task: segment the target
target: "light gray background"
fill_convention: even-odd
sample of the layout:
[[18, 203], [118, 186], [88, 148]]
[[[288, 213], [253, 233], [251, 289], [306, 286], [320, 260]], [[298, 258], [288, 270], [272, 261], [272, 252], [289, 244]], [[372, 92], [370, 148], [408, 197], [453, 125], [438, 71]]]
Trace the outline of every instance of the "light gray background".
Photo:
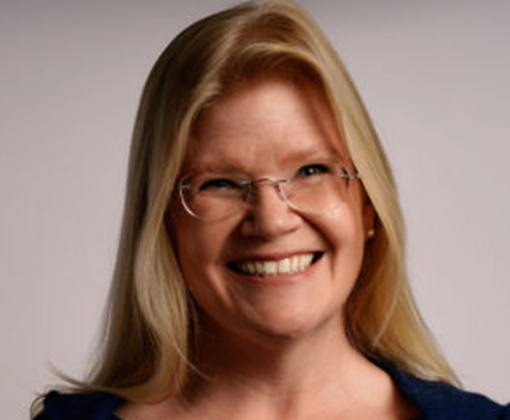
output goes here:
[[[145, 1], [0, 0], [0, 270], [0, 404], [3, 419], [23, 420], [35, 392], [53, 380], [48, 369], [50, 362], [70, 375], [81, 375], [89, 357], [111, 274], [119, 228], [129, 139], [141, 87], [151, 65], [169, 40], [189, 22], [232, 3], [228, 0]], [[302, 0], [302, 4], [316, 17], [340, 52], [367, 103], [394, 166], [407, 219], [412, 286], [425, 317], [467, 388], [487, 393], [500, 402], [510, 400], [510, 298], [508, 241], [510, 237], [509, 161], [510, 35], [510, 2], [506, 0], [363, 0], [353, 1]]]

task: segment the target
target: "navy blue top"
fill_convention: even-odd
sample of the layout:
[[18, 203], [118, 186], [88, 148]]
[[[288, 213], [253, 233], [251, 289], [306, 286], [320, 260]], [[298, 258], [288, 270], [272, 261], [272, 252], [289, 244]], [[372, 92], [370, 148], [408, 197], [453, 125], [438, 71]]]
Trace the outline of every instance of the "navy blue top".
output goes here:
[[[390, 366], [382, 366], [390, 375], [398, 388], [403, 395], [415, 404], [422, 414], [422, 420], [510, 420], [510, 404], [503, 406], [482, 395], [464, 391], [442, 382], [421, 380], [397, 368]], [[121, 397], [105, 393], [83, 394], [62, 394], [52, 390], [46, 397], [44, 401], [44, 411], [35, 418], [35, 420], [121, 420], [112, 413], [125, 402]]]

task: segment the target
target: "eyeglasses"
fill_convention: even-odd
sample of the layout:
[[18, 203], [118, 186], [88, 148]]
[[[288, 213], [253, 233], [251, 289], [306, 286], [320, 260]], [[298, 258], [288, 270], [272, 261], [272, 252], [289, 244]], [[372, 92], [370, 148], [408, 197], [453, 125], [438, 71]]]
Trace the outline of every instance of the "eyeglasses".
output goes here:
[[177, 186], [183, 207], [191, 216], [208, 221], [216, 221], [244, 211], [250, 205], [257, 194], [257, 190], [263, 185], [268, 185], [274, 187], [285, 202], [294, 210], [305, 213], [318, 214], [325, 214], [339, 207], [346, 196], [351, 180], [360, 180], [359, 172], [353, 175], [344, 165], [322, 163], [302, 166], [288, 179], [281, 179], [261, 178], [253, 180], [245, 175], [237, 174], [195, 174], [184, 177]]

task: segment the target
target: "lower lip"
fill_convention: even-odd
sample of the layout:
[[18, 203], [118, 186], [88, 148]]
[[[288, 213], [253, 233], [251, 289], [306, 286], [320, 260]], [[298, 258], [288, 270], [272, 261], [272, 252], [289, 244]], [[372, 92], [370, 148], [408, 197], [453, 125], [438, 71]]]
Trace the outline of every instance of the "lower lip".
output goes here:
[[228, 270], [232, 273], [235, 274], [237, 278], [241, 278], [248, 281], [259, 284], [268, 285], [278, 285], [291, 284], [299, 282], [303, 280], [307, 277], [311, 275], [323, 258], [323, 254], [320, 258], [307, 268], [304, 270], [296, 273], [282, 274], [267, 276], [261, 276], [246, 274], [242, 274], [230, 269]]

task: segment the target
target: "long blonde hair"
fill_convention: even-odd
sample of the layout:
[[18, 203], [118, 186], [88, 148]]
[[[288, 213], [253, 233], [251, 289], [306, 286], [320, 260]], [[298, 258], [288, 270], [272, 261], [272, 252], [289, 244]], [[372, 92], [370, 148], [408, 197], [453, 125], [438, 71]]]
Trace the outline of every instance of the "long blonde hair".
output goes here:
[[193, 318], [188, 312], [188, 298], [175, 254], [165, 216], [186, 151], [188, 139], [201, 110], [212, 104], [236, 83], [241, 84], [252, 73], [295, 67], [311, 76], [325, 93], [354, 164], [361, 175], [365, 191], [376, 212], [375, 238], [367, 244], [363, 266], [355, 289], [349, 299], [346, 309], [347, 332], [354, 346], [371, 359], [391, 362], [420, 377], [430, 377], [456, 383], [455, 376], [440, 353], [418, 312], [408, 286], [405, 263], [404, 227], [392, 172], [366, 110], [342, 63], [322, 32], [308, 14], [290, 0], [270, 0], [261, 2], [248, 2], [208, 17], [190, 26], [174, 39], [158, 59], [145, 85], [135, 125], [130, 156], [127, 194], [118, 256], [105, 319], [104, 346], [84, 390], [106, 390], [132, 400], [154, 399], [176, 391], [182, 387], [192, 368], [188, 357]]

